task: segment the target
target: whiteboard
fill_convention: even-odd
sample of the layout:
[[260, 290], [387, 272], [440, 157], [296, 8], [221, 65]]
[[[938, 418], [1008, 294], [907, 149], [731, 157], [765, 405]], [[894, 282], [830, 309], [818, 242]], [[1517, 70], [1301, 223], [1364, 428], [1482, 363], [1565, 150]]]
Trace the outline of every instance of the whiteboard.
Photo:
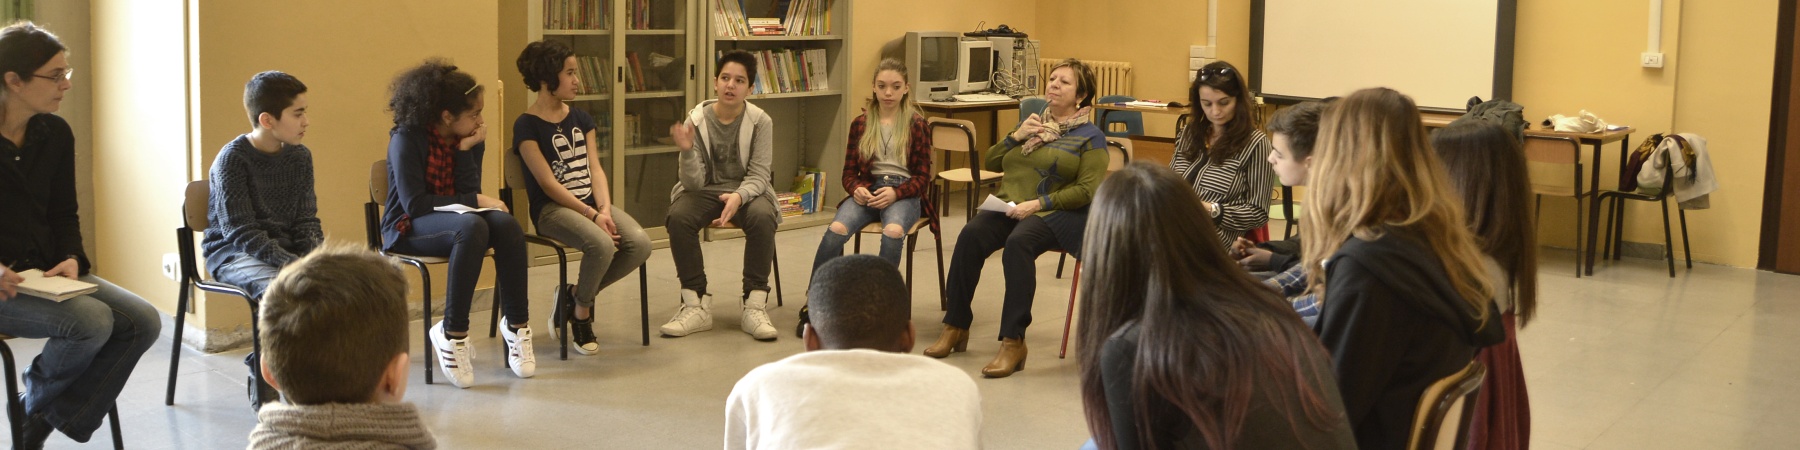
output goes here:
[[1463, 110], [1471, 95], [1489, 99], [1510, 97], [1513, 23], [1517, 0], [1258, 0], [1253, 3], [1252, 89], [1278, 102], [1342, 96], [1363, 88], [1385, 86], [1410, 96], [1421, 108]]

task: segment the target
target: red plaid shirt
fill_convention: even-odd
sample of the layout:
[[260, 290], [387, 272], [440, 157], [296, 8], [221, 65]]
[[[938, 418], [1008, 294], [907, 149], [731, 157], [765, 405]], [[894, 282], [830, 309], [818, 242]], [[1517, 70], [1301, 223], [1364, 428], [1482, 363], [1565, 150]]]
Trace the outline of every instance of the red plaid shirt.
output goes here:
[[[914, 115], [910, 128], [909, 145], [907, 153], [907, 166], [911, 175], [910, 179], [896, 188], [898, 198], [920, 197], [923, 217], [930, 219], [930, 227], [934, 234], [940, 231], [934, 196], [926, 194], [933, 178], [932, 167], [933, 143], [927, 120], [921, 115]], [[873, 163], [862, 159], [859, 146], [867, 127], [867, 114], [857, 116], [851, 125], [845, 159], [842, 181], [846, 192], [853, 192], [858, 188], [869, 188], [874, 184]]]

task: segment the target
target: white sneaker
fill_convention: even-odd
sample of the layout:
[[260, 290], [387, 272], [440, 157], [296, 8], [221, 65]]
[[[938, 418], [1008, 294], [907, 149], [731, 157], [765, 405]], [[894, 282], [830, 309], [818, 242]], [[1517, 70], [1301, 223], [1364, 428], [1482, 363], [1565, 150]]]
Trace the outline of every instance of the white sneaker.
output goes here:
[[744, 300], [742, 308], [741, 325], [742, 330], [751, 335], [755, 340], [770, 341], [777, 339], [777, 331], [766, 312], [768, 291], [750, 291]]
[[710, 310], [711, 295], [701, 296], [692, 290], [685, 289], [681, 290], [682, 306], [675, 316], [662, 326], [660, 330], [663, 335], [674, 337], [679, 337], [698, 332], [711, 330], [713, 326], [713, 319]]
[[473, 384], [474, 378], [472, 370], [473, 348], [469, 346], [466, 339], [447, 339], [444, 334], [444, 321], [438, 321], [430, 331], [431, 342], [437, 353], [436, 358], [442, 371], [452, 384], [459, 388], [467, 388]]
[[512, 371], [520, 378], [530, 378], [534, 376], [536, 367], [534, 349], [532, 343], [532, 332], [530, 328], [521, 328], [516, 333], [512, 331], [512, 327], [504, 322], [501, 327], [501, 334], [506, 344], [508, 352], [508, 361]]

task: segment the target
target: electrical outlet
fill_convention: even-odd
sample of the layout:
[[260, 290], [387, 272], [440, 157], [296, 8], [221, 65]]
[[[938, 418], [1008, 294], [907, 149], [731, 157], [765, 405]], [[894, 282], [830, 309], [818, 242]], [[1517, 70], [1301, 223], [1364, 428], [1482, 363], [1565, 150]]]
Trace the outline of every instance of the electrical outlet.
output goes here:
[[1645, 68], [1664, 68], [1664, 54], [1659, 52], [1645, 52], [1641, 54], [1641, 65]]
[[1191, 57], [1190, 56], [1189, 61], [1190, 61], [1188, 69], [1191, 70], [1197, 70], [1203, 67], [1207, 63], [1205, 58]]
[[1194, 45], [1190, 45], [1188, 57], [1193, 58], [1198, 58], [1207, 57], [1208, 50], [1206, 46]]
[[176, 253], [165, 253], [162, 258], [161, 270], [163, 275], [169, 279], [179, 281], [178, 277], [179, 271], [179, 255]]

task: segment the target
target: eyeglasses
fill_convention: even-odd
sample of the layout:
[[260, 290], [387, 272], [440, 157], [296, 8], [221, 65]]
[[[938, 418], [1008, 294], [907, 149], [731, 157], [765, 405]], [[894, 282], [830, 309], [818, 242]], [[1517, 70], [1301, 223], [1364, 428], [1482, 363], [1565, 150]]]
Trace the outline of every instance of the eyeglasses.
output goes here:
[[47, 80], [58, 81], [71, 80], [74, 70], [73, 68], [69, 68], [47, 75], [32, 74], [33, 77], [47, 79]]
[[1226, 67], [1220, 67], [1216, 68], [1199, 70], [1198, 79], [1202, 81], [1207, 81], [1212, 78], [1216, 77], [1222, 80], [1228, 81], [1233, 74], [1232, 68]]

